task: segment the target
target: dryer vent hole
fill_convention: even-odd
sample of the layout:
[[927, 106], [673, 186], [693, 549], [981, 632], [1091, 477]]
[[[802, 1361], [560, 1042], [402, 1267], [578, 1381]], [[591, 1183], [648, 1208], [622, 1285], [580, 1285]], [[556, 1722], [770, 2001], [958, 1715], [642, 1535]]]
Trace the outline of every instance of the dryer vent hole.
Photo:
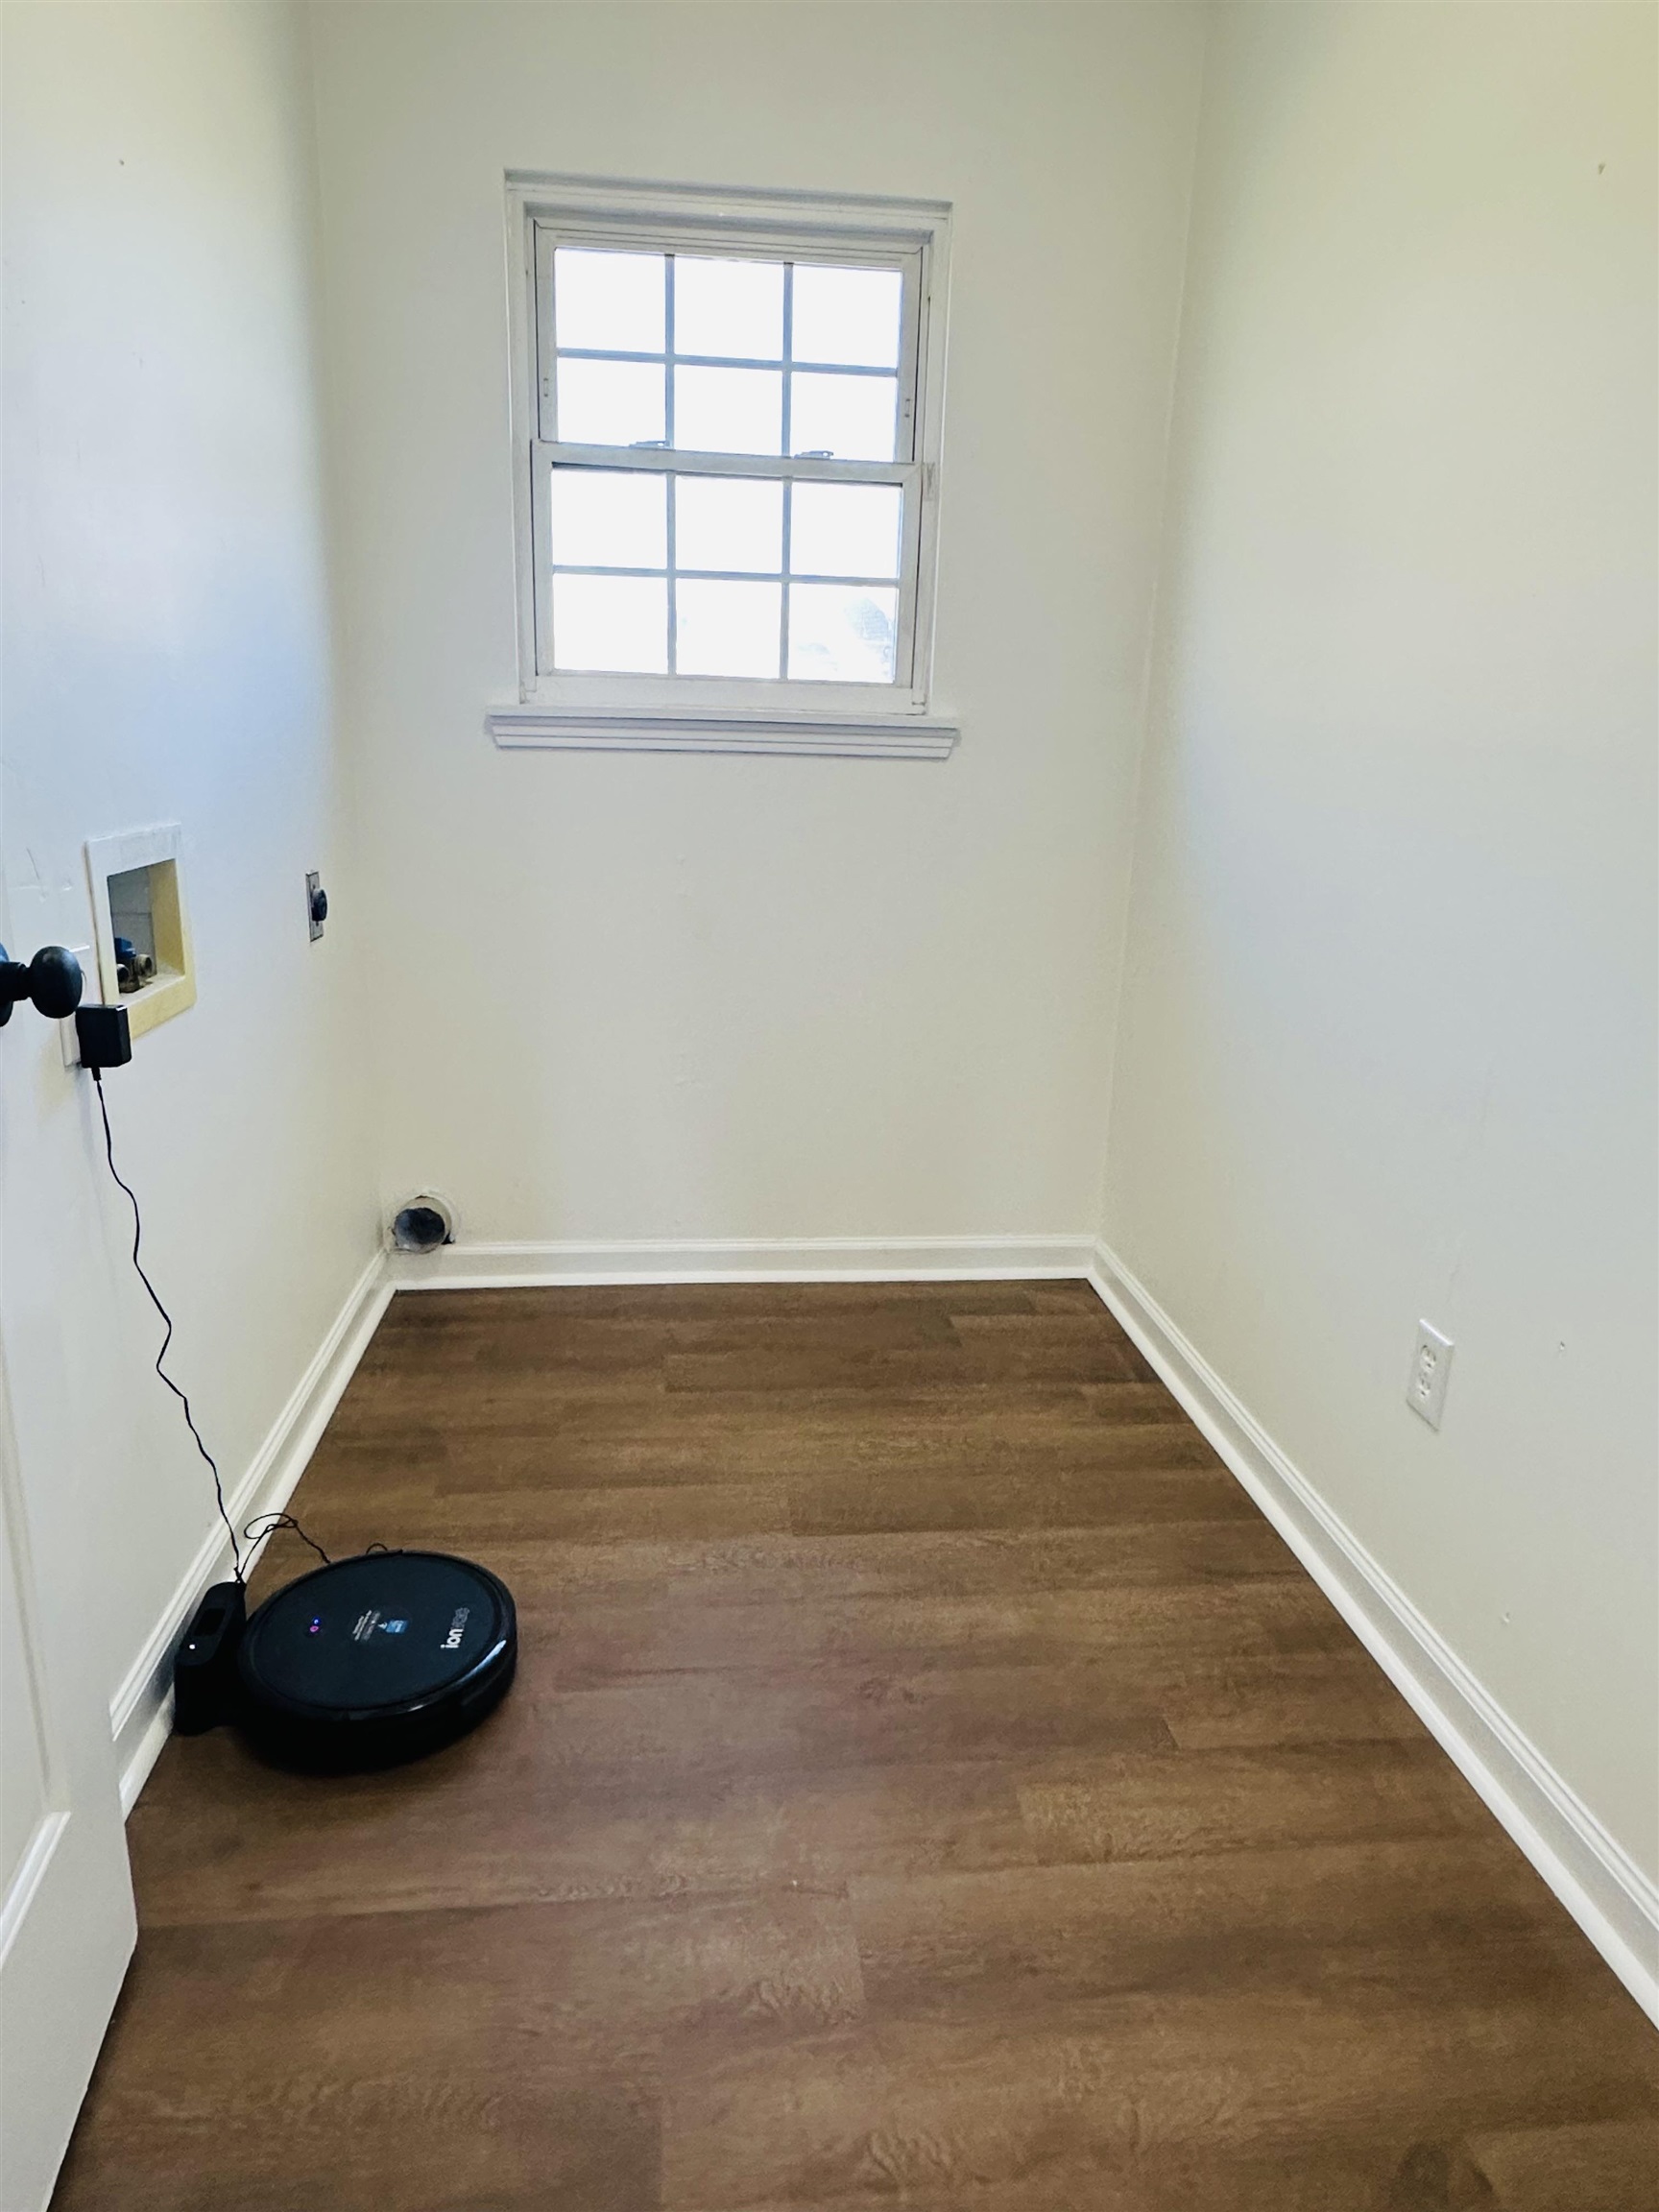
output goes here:
[[429, 1253], [454, 1241], [454, 1221], [449, 1209], [440, 1198], [427, 1194], [409, 1201], [397, 1212], [392, 1221], [392, 1244], [397, 1251], [417, 1254]]

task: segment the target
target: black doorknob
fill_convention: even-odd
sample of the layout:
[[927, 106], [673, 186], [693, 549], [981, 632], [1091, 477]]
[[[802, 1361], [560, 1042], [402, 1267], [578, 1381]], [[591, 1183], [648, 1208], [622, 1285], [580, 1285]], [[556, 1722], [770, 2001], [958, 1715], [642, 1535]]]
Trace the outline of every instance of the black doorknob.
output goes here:
[[50, 946], [40, 949], [27, 965], [10, 960], [0, 945], [0, 1026], [9, 1022], [13, 1005], [26, 997], [44, 1017], [62, 1020], [74, 1012], [82, 999], [84, 976], [76, 956], [62, 946]]

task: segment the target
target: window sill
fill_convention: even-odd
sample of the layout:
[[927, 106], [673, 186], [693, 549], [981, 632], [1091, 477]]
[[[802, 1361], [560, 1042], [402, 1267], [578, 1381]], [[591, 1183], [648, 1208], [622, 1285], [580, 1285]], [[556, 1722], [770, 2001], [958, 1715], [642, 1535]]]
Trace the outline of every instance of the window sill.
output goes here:
[[771, 717], [734, 712], [604, 712], [559, 709], [534, 704], [490, 708], [485, 716], [485, 730], [498, 747], [509, 749], [759, 754], [939, 759], [950, 757], [960, 734], [956, 723], [932, 719], [845, 715]]

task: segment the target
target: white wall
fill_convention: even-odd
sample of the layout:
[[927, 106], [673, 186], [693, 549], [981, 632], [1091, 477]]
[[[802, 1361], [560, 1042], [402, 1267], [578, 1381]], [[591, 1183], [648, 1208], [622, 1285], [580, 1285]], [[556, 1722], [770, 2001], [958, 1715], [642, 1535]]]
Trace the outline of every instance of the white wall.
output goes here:
[[[1106, 1236], [1190, 1339], [1640, 1865], [1659, 1864], [1655, 1599], [1655, 458], [1654, 12], [1641, 7], [1268, 8], [1221, 9], [1208, 56], [1151, 733], [1143, 779], [1123, 1022], [1110, 1129]], [[1436, 1436], [1402, 1402], [1419, 1315], [1457, 1340], [1443, 1431]]]
[[[312, 349], [312, 132], [302, 13], [260, 5], [5, 8], [5, 429], [4, 835], [12, 948], [88, 941], [84, 839], [167, 818], [183, 824], [200, 995], [196, 1007], [137, 1042], [133, 1063], [106, 1078], [119, 1164], [143, 1199], [146, 1259], [180, 1325], [172, 1359], [231, 1484], [243, 1475], [375, 1245], [359, 1036], [346, 981], [361, 907], [347, 879], [340, 768], [330, 726], [328, 636]], [[150, 1362], [160, 1333], [129, 1263], [130, 1222], [103, 1161], [90, 1080], [63, 1070], [57, 1033], [25, 1006], [0, 1039], [8, 1062], [3, 1323], [24, 1463], [74, 1493], [83, 1529], [87, 1612], [107, 1695], [120, 1686], [213, 1523], [209, 1479]], [[321, 945], [306, 940], [302, 879], [320, 866], [336, 893], [336, 918]]]
[[[432, 1183], [454, 1198], [472, 1239], [1087, 1232], [1096, 1205], [1119, 947], [1202, 28], [1188, 8], [383, 6], [317, 11], [319, 126], [341, 535], [344, 711], [361, 764], [384, 1079], [378, 1155], [387, 1194]], [[964, 725], [950, 763], [497, 754], [481, 732], [486, 702], [516, 695], [502, 175], [508, 167], [950, 199], [954, 213], [936, 696]]]

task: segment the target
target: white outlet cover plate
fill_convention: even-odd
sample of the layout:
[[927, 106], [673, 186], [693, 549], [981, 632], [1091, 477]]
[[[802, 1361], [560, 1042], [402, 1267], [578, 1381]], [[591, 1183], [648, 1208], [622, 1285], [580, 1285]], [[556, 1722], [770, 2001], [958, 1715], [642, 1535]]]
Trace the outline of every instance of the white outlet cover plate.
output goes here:
[[1455, 1342], [1426, 1321], [1419, 1322], [1406, 1401], [1432, 1429], [1440, 1429]]

